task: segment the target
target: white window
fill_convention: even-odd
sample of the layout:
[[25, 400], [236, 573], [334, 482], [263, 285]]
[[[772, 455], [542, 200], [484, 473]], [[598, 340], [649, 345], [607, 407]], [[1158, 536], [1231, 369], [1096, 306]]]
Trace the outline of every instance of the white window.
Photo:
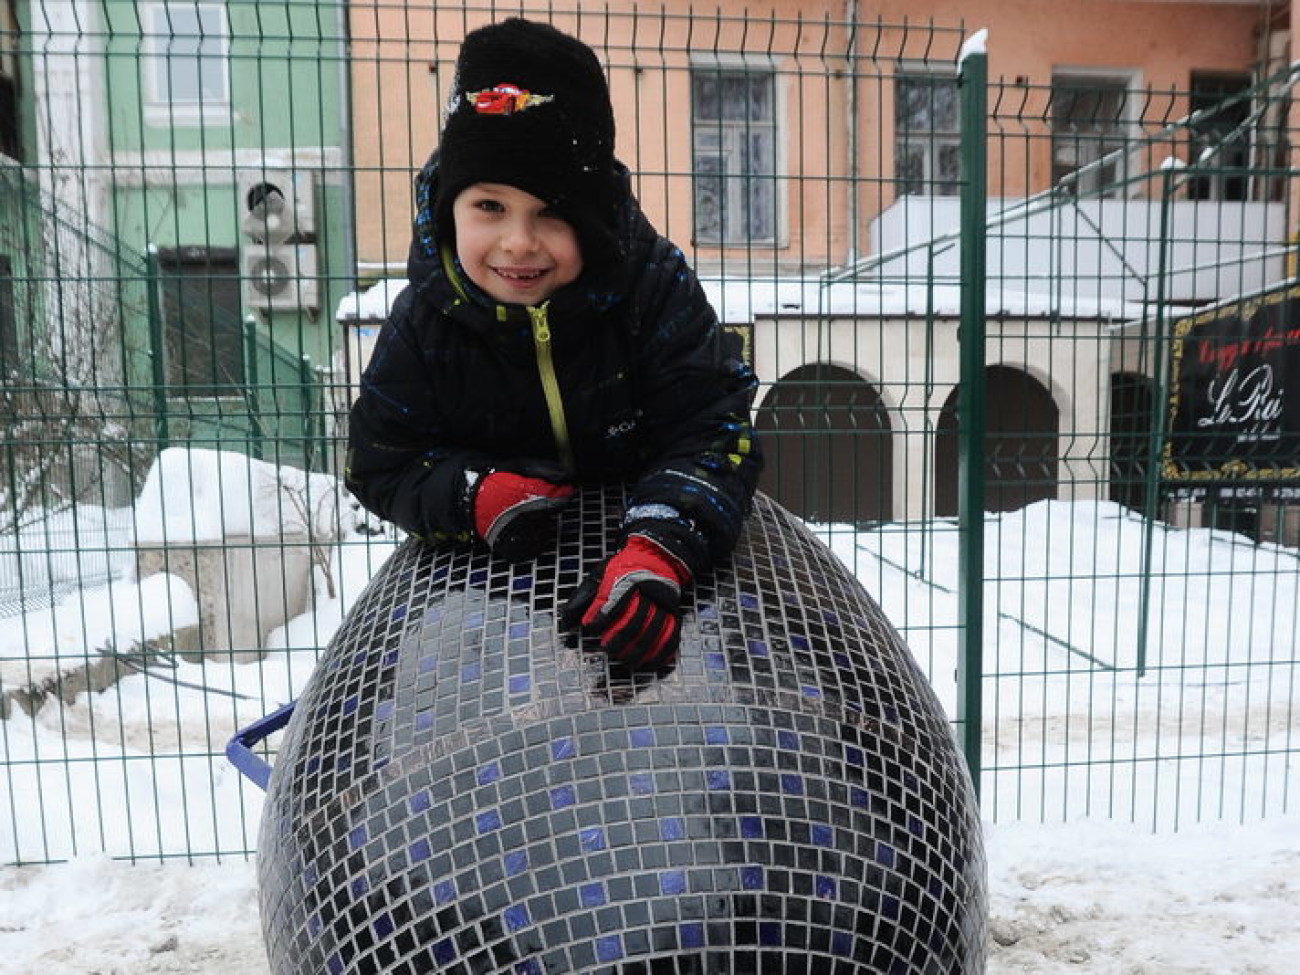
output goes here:
[[1129, 92], [1133, 80], [1130, 76], [1087, 72], [1057, 72], [1053, 74], [1051, 100], [1053, 182], [1058, 184], [1065, 178], [1076, 196], [1119, 197], [1131, 194], [1123, 184], [1128, 174], [1127, 148], [1130, 143], [1132, 103]]
[[143, 60], [147, 119], [152, 122], [175, 123], [201, 123], [209, 119], [216, 121], [230, 109], [229, 35], [224, 4], [195, 2], [191, 0], [151, 3], [144, 11], [146, 56]]
[[960, 101], [956, 78], [949, 74], [904, 69], [895, 81], [895, 174], [899, 184], [899, 194], [958, 195], [960, 188]]
[[778, 152], [775, 73], [771, 69], [726, 65], [694, 67], [692, 74], [694, 226], [696, 244], [760, 243], [775, 244], [778, 232], [777, 156]]

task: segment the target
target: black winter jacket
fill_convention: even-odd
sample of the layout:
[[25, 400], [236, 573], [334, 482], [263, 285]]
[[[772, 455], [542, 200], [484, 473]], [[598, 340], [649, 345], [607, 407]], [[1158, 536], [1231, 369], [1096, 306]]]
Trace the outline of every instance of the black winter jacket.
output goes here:
[[481, 470], [523, 459], [559, 462], [570, 472], [573, 483], [628, 482], [628, 508], [666, 503], [694, 523], [716, 559], [730, 553], [749, 507], [762, 461], [749, 419], [757, 378], [736, 356], [683, 253], [651, 227], [630, 192], [626, 170], [622, 171], [625, 192], [617, 254], [607, 255], [538, 308], [496, 304], [472, 285], [455, 264], [453, 242], [439, 239], [432, 208], [437, 178], [436, 153], [417, 179], [417, 217], [408, 268], [409, 286], [400, 294], [378, 339], [350, 417], [346, 485], [368, 509], [425, 539], [462, 535], [470, 529], [463, 500], [466, 468]]

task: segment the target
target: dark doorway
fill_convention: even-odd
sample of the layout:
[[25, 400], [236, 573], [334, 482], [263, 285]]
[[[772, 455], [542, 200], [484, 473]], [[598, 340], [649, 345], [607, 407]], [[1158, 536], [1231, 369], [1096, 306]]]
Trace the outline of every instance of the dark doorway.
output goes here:
[[244, 350], [238, 253], [234, 248], [180, 247], [159, 250], [160, 291], [166, 348], [167, 380], [173, 394], [206, 397], [240, 395], [245, 383]]
[[[987, 393], [986, 430], [984, 445], [985, 511], [1012, 511], [1039, 500], [1057, 497], [1059, 410], [1048, 391], [1041, 383], [1020, 369], [993, 365], [984, 372]], [[939, 517], [955, 517], [958, 513], [958, 389], [954, 389], [940, 414], [935, 442], [935, 514]]]
[[849, 370], [834, 365], [814, 364], [795, 369], [775, 385], [758, 411], [756, 425], [762, 436], [767, 461], [760, 487], [792, 512], [809, 521], [859, 524], [889, 520], [893, 513], [892, 484], [892, 437], [888, 414], [876, 389]]

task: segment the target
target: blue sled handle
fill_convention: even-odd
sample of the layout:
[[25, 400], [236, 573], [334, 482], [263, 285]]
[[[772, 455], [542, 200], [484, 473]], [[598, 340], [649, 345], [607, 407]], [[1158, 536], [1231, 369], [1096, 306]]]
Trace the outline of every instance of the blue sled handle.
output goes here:
[[244, 775], [265, 792], [273, 768], [251, 750], [253, 746], [287, 725], [297, 704], [295, 699], [237, 732], [227, 743], [226, 754], [229, 761]]

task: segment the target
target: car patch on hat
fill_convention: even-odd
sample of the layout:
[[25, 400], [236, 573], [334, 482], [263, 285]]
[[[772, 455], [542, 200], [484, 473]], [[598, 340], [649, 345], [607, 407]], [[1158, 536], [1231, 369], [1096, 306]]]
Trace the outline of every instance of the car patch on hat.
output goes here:
[[535, 94], [512, 84], [502, 83], [492, 88], [466, 94], [466, 98], [476, 113], [492, 115], [509, 115], [553, 100], [555, 96]]

